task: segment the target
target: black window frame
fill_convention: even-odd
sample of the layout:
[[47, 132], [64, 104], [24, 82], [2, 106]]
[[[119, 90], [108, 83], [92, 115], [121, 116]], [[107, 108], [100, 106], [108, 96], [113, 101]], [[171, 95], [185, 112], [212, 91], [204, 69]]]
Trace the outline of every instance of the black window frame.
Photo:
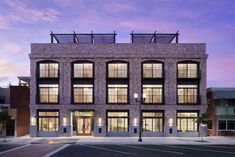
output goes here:
[[[45, 104], [50, 105], [50, 104], [54, 105], [55, 104], [59, 104], [60, 102], [60, 63], [58, 61], [54, 60], [41, 60], [36, 62], [36, 84], [37, 88], [36, 90], [37, 92], [35, 96], [37, 98], [35, 99], [37, 104]], [[40, 100], [40, 92], [39, 85], [42, 84], [57, 84], [58, 86], [58, 102], [56, 103], [41, 103]], [[46, 63], [44, 64], [54, 63], [58, 63], [58, 77], [54, 78], [53, 76], [53, 78], [47, 77], [43, 77], [41, 78], [39, 73], [40, 69], [39, 69], [41, 62], [42, 64]]]
[[[94, 104], [94, 84], [72, 84], [72, 103], [75, 104]], [[77, 88], [81, 88], [79, 87], [74, 87], [74, 85], [92, 85], [92, 102], [75, 102], [74, 99], [74, 95], [75, 97], [74, 93], [74, 89]]]
[[[163, 61], [155, 60], [146, 60], [141, 62], [141, 95], [143, 95], [143, 85], [162, 85], [162, 102], [160, 103], [146, 103], [143, 101], [143, 97], [141, 97], [141, 104], [144, 105], [164, 105], [165, 103], [165, 66]], [[143, 67], [145, 63], [150, 64], [158, 63], [162, 64], [162, 77], [160, 78], [144, 78], [143, 75], [143, 69], [144, 71]]]
[[[162, 83], [158, 83], [152, 84], [153, 83], [149, 84], [148, 83], [144, 84], [142, 82], [141, 92], [143, 96], [144, 92], [144, 87], [142, 86], [147, 85], [160, 85], [163, 87], [161, 88], [162, 92], [161, 99], [162, 101], [158, 103], [154, 102], [150, 103], [152, 102], [147, 103], [145, 98], [145, 101], [142, 101], [142, 104], [147, 105], [163, 105], [164, 103], [164, 85]], [[151, 89], [153, 89], [152, 87]], [[153, 98], [153, 95], [152, 96]]]
[[[51, 105], [55, 104], [59, 104], [60, 100], [60, 88], [59, 84], [55, 84], [51, 83], [47, 84], [48, 83], [41, 83], [37, 84], [37, 86], [38, 92], [37, 90], [38, 95], [37, 93], [38, 104], [51, 104]], [[41, 102], [40, 99], [41, 94], [40, 91], [40, 85], [58, 85], [58, 91], [57, 102], [49, 102], [49, 99], [48, 100], [48, 102]], [[48, 96], [49, 98], [49, 90], [48, 92]], [[41, 88], [45, 88], [47, 87], [43, 87]]]
[[[177, 62], [177, 66], [176, 67], [177, 74], [176, 76], [178, 80], [199, 80], [201, 75], [200, 73], [201, 73], [200, 67], [200, 63], [196, 61], [190, 60], [185, 60]], [[197, 66], [197, 77], [193, 78], [195, 77], [188, 77], [188, 73], [189, 69], [188, 68], [188, 64], [196, 64]], [[187, 64], [187, 77], [179, 77], [179, 70], [178, 65], [180, 64]]]
[[[176, 126], [177, 132], [183, 132], [183, 131], [179, 131], [178, 128], [179, 123], [178, 125], [178, 119], [187, 119], [187, 129], [188, 127], [188, 119], [195, 119], [196, 122], [196, 120], [199, 116], [200, 111], [198, 110], [177, 110], [176, 115]], [[197, 113], [197, 117], [178, 117], [178, 113]], [[199, 124], [200, 123], [194, 122], [197, 123], [197, 130], [195, 131], [184, 131], [186, 132], [199, 132]]]
[[[111, 133], [128, 133], [129, 132], [130, 120], [130, 111], [128, 110], [106, 110], [106, 132]], [[117, 131], [108, 131], [108, 126], [109, 128], [108, 123], [109, 125], [108, 121], [109, 117], [108, 116], [108, 112], [127, 112], [127, 117], [120, 117], [122, 116], [118, 117], [110, 117], [113, 118], [127, 118], [127, 131], [119, 131], [121, 132]]]
[[[164, 131], [165, 119], [165, 115], [163, 114], [165, 114], [163, 110], [143, 110], [141, 111], [142, 117], [142, 131], [145, 132], [156, 132], [163, 133]], [[151, 120], [156, 119], [161, 119], [162, 121], [162, 131], [145, 131], [144, 128], [144, 119], [153, 119]], [[162, 116], [160, 117], [143, 116], [143, 113], [154, 113], [152, 112], [157, 113], [162, 113]], [[153, 125], [152, 128], [153, 130]]]
[[[196, 105], [200, 104], [200, 94], [199, 96], [200, 91], [200, 87], [198, 83], [196, 82], [178, 82], [176, 88], [176, 93], [177, 105]], [[196, 85], [197, 87], [197, 95], [196, 102], [194, 103], [189, 103], [188, 101], [184, 103], [179, 103], [179, 97], [178, 88], [179, 90], [178, 85]], [[189, 89], [191, 88], [186, 88]]]
[[[37, 131], [40, 132], [49, 132], [47, 133], [52, 132], [59, 132], [60, 130], [60, 111], [55, 109], [38, 109], [37, 112], [36, 121], [37, 119], [36, 123], [37, 121]], [[40, 127], [39, 124], [39, 118], [58, 118], [58, 130], [56, 131], [41, 131], [39, 127]], [[41, 112], [58, 112], [58, 116], [39, 116], [40, 111]], [[49, 126], [49, 123], [48, 124]]]
[[[71, 104], [78, 105], [87, 104], [85, 105], [90, 105], [95, 104], [95, 63], [93, 61], [87, 60], [76, 60], [72, 62], [71, 63], [71, 101], [70, 99], [71, 103]], [[93, 85], [93, 91], [92, 95], [93, 93], [92, 103], [88, 102], [90, 103], [84, 103], [86, 102], [80, 103], [74, 102], [74, 89], [73, 85]], [[92, 76], [93, 76], [92, 78], [82, 77], [74, 77], [74, 64], [85, 64], [87, 63], [92, 64]]]
[[[117, 104], [121, 105], [125, 105], [129, 104], [129, 82], [130, 74], [129, 69], [130, 71], [129, 66], [130, 68], [129, 63], [130, 62], [123, 60], [112, 60], [107, 62], [106, 63], [106, 104], [114, 105]], [[108, 85], [116, 85], [114, 84], [119, 85], [117, 84], [127, 85], [127, 102], [125, 103], [109, 103], [108, 98]], [[126, 63], [127, 65], [127, 78], [111, 78], [107, 77], [109, 76], [108, 72], [109, 72], [108, 66], [111, 62], [112, 65], [112, 63], [116, 64], [115, 63], [119, 64], [117, 63]]]

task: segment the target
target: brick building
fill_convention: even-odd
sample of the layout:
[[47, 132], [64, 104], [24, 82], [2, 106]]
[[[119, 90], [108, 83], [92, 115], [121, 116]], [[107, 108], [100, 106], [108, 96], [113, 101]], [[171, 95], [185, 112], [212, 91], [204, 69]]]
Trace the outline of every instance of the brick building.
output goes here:
[[[68, 136], [77, 135], [106, 136], [137, 136], [139, 131], [139, 118], [142, 117], [142, 132], [143, 136], [198, 136], [198, 124], [194, 121], [199, 115], [207, 110], [206, 89], [206, 62], [207, 58], [206, 49], [206, 44], [202, 43], [178, 43], [178, 33], [166, 33], [162, 34], [154, 33], [151, 34], [131, 33], [131, 43], [116, 43], [116, 34], [75, 34], [55, 34], [51, 33], [51, 43], [35, 43], [31, 44], [30, 63], [30, 73], [31, 77], [30, 88], [30, 114], [31, 118], [30, 133], [31, 137], [40, 136]], [[134, 97], [135, 92], [138, 96], [137, 101]]]
[[208, 111], [212, 124], [209, 130], [211, 135], [218, 136], [235, 136], [235, 88], [220, 88], [216, 87], [218, 88], [209, 88], [207, 89], [208, 107]]

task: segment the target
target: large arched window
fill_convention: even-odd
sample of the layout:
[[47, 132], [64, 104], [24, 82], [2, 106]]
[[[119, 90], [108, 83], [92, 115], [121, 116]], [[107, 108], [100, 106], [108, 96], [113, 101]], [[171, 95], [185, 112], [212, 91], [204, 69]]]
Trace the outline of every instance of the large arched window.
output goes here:
[[107, 66], [108, 72], [108, 78], [128, 78], [128, 63], [124, 61], [111, 61], [113, 62], [108, 62]]
[[180, 78], [198, 78], [199, 75], [198, 74], [199, 64], [197, 62], [193, 61], [181, 61], [183, 62], [178, 62], [177, 67], [177, 72], [178, 70], [177, 77]]
[[146, 61], [142, 63], [142, 78], [162, 78], [163, 76], [163, 64], [162, 62], [154, 61]]
[[41, 78], [58, 78], [59, 76], [59, 63], [55, 61], [51, 60], [44, 60], [46, 61], [42, 61], [38, 62], [38, 77]]
[[77, 61], [72, 63], [72, 67], [73, 73], [72, 71], [73, 76], [71, 77], [76, 78], [93, 78], [94, 76], [93, 77], [94, 73], [94, 63], [90, 61]]

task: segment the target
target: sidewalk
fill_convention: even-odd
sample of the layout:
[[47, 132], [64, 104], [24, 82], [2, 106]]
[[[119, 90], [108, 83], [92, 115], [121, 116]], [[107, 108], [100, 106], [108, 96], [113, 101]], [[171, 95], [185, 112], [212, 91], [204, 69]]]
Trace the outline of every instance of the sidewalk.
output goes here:
[[22, 137], [15, 137], [7, 138], [7, 142], [2, 142], [2, 139], [0, 139], [0, 145], [2, 144], [6, 145], [7, 144], [17, 144], [21, 145], [32, 144], [81, 144], [156, 144], [154, 145], [163, 144], [167, 144], [172, 145], [176, 144], [189, 145], [199, 145], [204, 144], [217, 145], [234, 144], [235, 146], [235, 137], [230, 137], [214, 136], [204, 137], [204, 142], [202, 142], [200, 137], [142, 137], [143, 142], [138, 142], [138, 137], [101, 137], [83, 136], [61, 137], [40, 137], [30, 138], [29, 136], [26, 136]]

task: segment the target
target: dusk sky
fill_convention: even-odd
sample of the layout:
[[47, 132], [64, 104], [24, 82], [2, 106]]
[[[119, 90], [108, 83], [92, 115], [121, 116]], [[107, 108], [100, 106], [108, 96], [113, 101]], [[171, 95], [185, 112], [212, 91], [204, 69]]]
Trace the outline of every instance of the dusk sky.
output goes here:
[[235, 0], [167, 0], [113, 0], [37, 0], [0, 0], [0, 7], [0, 86], [7, 86], [10, 81], [13, 85], [18, 83], [17, 76], [29, 76], [29, 63], [30, 43], [50, 43], [50, 31], [57, 33], [73, 33], [73, 31], [81, 33], [89, 33], [92, 31], [96, 33], [111, 33], [115, 30], [117, 33], [117, 43], [130, 42], [130, 34], [133, 29], [134, 32], [151, 33], [155, 31], [163, 33], [168, 32], [174, 33], [178, 30], [180, 34], [179, 39], [180, 43], [207, 43], [208, 60], [207, 87], [235, 87]]

